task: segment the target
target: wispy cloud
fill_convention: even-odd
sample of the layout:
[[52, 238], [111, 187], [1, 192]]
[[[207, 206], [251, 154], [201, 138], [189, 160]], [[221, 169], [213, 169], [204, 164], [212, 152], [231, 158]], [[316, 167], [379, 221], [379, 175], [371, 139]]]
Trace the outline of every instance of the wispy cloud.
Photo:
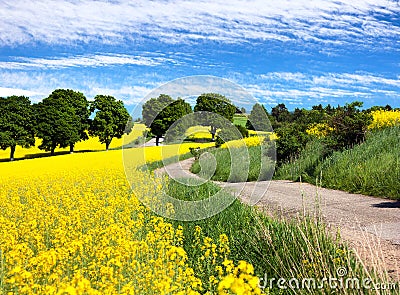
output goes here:
[[87, 55], [74, 56], [59, 58], [32, 58], [18, 57], [14, 58], [14, 61], [4, 61], [0, 62], [0, 69], [14, 69], [37, 68], [43, 68], [52, 69], [72, 67], [98, 67], [103, 66], [126, 65], [155, 66], [167, 63], [178, 64], [178, 62], [172, 59], [159, 56], [150, 57], [144, 56], [136, 56], [121, 54], [91, 54]]
[[260, 83], [264, 83], [268, 82], [272, 85], [283, 84], [290, 82], [294, 84], [298, 84], [305, 87], [348, 87], [364, 89], [374, 88], [372, 86], [393, 87], [400, 90], [400, 78], [390, 78], [369, 73], [326, 73], [319, 75], [315, 75], [296, 72], [269, 72], [271, 73], [261, 74], [256, 77]]
[[21, 96], [26, 96], [28, 97], [40, 95], [40, 93], [36, 93], [38, 92], [22, 89], [14, 88], [0, 87], [0, 97], [6, 97], [14, 95]]
[[[33, 102], [37, 102], [48, 96], [51, 92], [59, 88], [68, 89], [73, 89], [77, 91], [83, 92], [88, 99], [92, 99], [96, 95], [100, 94], [105, 95], [112, 95], [121, 100], [127, 105], [134, 105], [140, 101], [153, 89], [160, 84], [154, 83], [144, 82], [140, 85], [133, 85], [130, 79], [117, 83], [113, 82], [108, 86], [104, 84], [101, 77], [93, 77], [89, 75], [85, 75], [81, 74], [75, 77], [65, 74], [61, 74], [57, 72], [18, 71], [4, 72], [0, 74], [0, 85], [5, 86], [0, 88], [0, 96], [22, 95], [29, 96]], [[81, 80], [81, 83], [76, 82]]]
[[[245, 42], [249, 40], [274, 40], [283, 42], [299, 40], [334, 44], [338, 42], [347, 42], [364, 46], [378, 39], [385, 43], [400, 37], [400, 28], [395, 21], [391, 22], [390, 17], [395, 18], [400, 12], [400, 6], [397, 1], [379, 0], [329, 0], [273, 1], [253, 0], [249, 1], [231, 0], [228, 6], [224, 0], [206, 1], [174, 0], [170, 1], [71, 1], [65, 0], [55, 1], [47, 0], [41, 1], [7, 0], [2, 2], [0, 13], [2, 24], [0, 31], [0, 45], [14, 45], [38, 42], [53, 44], [61, 44], [78, 41], [85, 42], [97, 41], [114, 44], [128, 39], [153, 38], [168, 43], [188, 42], [203, 39], [208, 39], [223, 42]], [[389, 17], [384, 21], [380, 20], [382, 16]]]
[[263, 100], [272, 106], [278, 102], [284, 102], [290, 105], [310, 105], [328, 101], [332, 104], [347, 102], [355, 100], [368, 101], [374, 101], [378, 98], [383, 101], [386, 99], [393, 101], [400, 99], [400, 82], [399, 78], [390, 78], [376, 75], [369, 73], [327, 73], [319, 75], [315, 75], [295, 72], [272, 72], [264, 74], [258, 75], [254, 78], [255, 83], [250, 83], [246, 85], [245, 79], [240, 80], [245, 88], [255, 96]]

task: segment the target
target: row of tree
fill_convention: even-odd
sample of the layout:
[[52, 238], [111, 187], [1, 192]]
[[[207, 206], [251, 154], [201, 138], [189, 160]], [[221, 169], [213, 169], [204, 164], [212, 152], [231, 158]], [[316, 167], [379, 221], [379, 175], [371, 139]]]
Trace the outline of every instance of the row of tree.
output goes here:
[[164, 94], [159, 95], [157, 98], [152, 98], [143, 105], [142, 112], [142, 117], [145, 124], [156, 137], [156, 145], [159, 145], [159, 139], [164, 136], [173, 124], [186, 115], [190, 114], [194, 111], [199, 113], [204, 112], [204, 116], [198, 116], [201, 120], [194, 120], [197, 122], [187, 122], [187, 124], [181, 124], [181, 129], [184, 129], [194, 124], [206, 126], [210, 126], [210, 132], [212, 136], [212, 140], [214, 140], [217, 130], [224, 126], [224, 121], [220, 118], [225, 118], [227, 122], [232, 122], [234, 114], [237, 110], [236, 106], [233, 105], [231, 101], [221, 94], [213, 93], [206, 93], [199, 96], [196, 101], [193, 111], [190, 104], [179, 98], [175, 100], [168, 95]]
[[[122, 101], [116, 100], [113, 96], [97, 95], [93, 101], [88, 101], [82, 93], [69, 89], [57, 89], [37, 104], [31, 104], [30, 98], [23, 96], [11, 96], [6, 98], [0, 97], [0, 149], [10, 148], [10, 160], [14, 160], [14, 154], [17, 146], [28, 148], [35, 145], [35, 136], [43, 140], [38, 149], [50, 151], [53, 156], [57, 147], [64, 148], [69, 147], [73, 153], [75, 143], [89, 139], [88, 135], [99, 137], [100, 142], [105, 144], [107, 151], [113, 138], [120, 138], [125, 133], [129, 133], [133, 127], [132, 120]], [[93, 112], [95, 117], [90, 118]]]
[[[383, 107], [377, 106], [368, 109], [362, 110], [362, 103], [357, 101], [344, 105], [335, 107], [328, 105], [324, 107], [320, 104], [313, 106], [310, 110], [297, 108], [290, 112], [283, 103], [278, 104], [268, 112], [262, 104], [255, 104], [247, 118], [246, 128], [250, 130], [265, 131], [273, 131], [279, 136], [276, 142], [278, 161], [282, 163], [298, 155], [308, 142], [313, 139], [307, 131], [310, 127], [318, 124], [327, 131], [324, 141], [328, 152], [350, 147], [363, 141], [368, 127], [372, 119], [371, 112], [377, 109], [392, 110], [391, 106], [387, 105]], [[152, 98], [144, 104], [142, 113], [143, 121], [157, 138], [157, 146], [160, 137], [164, 136], [167, 131], [179, 119], [192, 112], [201, 113], [196, 122], [187, 122], [186, 127], [197, 125], [210, 126], [210, 132], [214, 141], [217, 129], [221, 129], [217, 138], [217, 144], [221, 136], [227, 139], [240, 135], [246, 136], [247, 130], [241, 126], [236, 126], [239, 132], [232, 132], [232, 128], [217, 116], [227, 119], [225, 121], [232, 122], [235, 112], [243, 111], [234, 106], [231, 101], [222, 95], [214, 93], [207, 93], [199, 96], [193, 110], [189, 104], [180, 98], [173, 100], [170, 96], [162, 94], [157, 98]], [[206, 116], [200, 112], [207, 112], [219, 115], [214, 117]]]

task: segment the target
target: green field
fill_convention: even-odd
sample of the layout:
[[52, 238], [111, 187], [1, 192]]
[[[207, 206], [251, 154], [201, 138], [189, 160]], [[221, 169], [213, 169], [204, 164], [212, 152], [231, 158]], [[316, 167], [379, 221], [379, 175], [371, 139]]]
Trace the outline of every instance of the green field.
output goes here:
[[237, 115], [234, 115], [233, 119], [233, 123], [236, 125], [240, 125], [244, 127], [246, 127], [247, 117], [246, 115], [241, 115], [235, 114]]

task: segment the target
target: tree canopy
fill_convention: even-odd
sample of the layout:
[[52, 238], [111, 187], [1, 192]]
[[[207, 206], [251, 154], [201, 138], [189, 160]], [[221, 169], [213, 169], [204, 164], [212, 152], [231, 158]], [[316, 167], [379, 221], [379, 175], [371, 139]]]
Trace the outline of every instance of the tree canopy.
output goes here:
[[259, 131], [271, 131], [271, 125], [268, 118], [268, 113], [264, 106], [258, 103], [256, 103], [253, 107], [246, 123], [246, 128], [249, 129]]
[[[201, 95], [197, 98], [196, 103], [194, 110], [196, 112], [202, 111], [204, 112], [208, 112], [219, 115], [232, 122], [234, 115], [236, 111], [236, 106], [233, 105], [229, 99], [224, 96], [220, 94], [214, 93], [206, 93]], [[215, 135], [217, 130], [218, 122], [213, 123], [208, 120], [199, 123], [204, 126], [211, 126], [210, 132], [214, 141]]]
[[73, 152], [74, 146], [77, 141], [86, 140], [88, 139], [87, 131], [88, 131], [90, 124], [89, 117], [91, 113], [89, 109], [89, 103], [83, 93], [79, 92], [69, 89], [56, 89], [51, 95], [54, 97], [65, 100], [68, 104], [73, 110], [75, 115], [77, 116], [78, 120], [74, 121], [72, 127], [75, 129], [79, 136], [79, 140], [75, 141], [73, 137], [69, 143], [70, 148], [70, 152]]
[[89, 134], [92, 136], [98, 136], [100, 142], [106, 144], [106, 149], [107, 151], [113, 138], [121, 138], [124, 133], [129, 133], [132, 128], [132, 124], [128, 124], [130, 116], [123, 103], [121, 100], [116, 100], [113, 96], [105, 95], [97, 95], [92, 103], [91, 102], [90, 111], [95, 112], [95, 116], [91, 123]]
[[9, 96], [11, 97], [4, 98], [0, 97], [0, 148], [6, 150], [4, 149], [10, 148], [10, 161], [14, 160], [14, 154], [17, 146], [19, 146], [27, 148], [35, 144], [34, 129], [33, 110], [29, 98], [22, 96]]
[[69, 89], [56, 89], [36, 107], [37, 113], [37, 136], [42, 139], [42, 144], [38, 147], [54, 154], [54, 149], [58, 146], [62, 148], [69, 146], [71, 152], [73, 152], [75, 143], [79, 141], [88, 139], [87, 131], [89, 127], [89, 117], [90, 115], [89, 104], [85, 96], [80, 92]]
[[179, 98], [177, 100], [173, 100], [169, 95], [160, 94], [158, 98], [152, 98], [146, 102], [143, 106], [142, 113], [143, 121], [146, 125], [156, 137], [156, 145], [159, 145], [159, 139], [164, 135], [174, 122], [175, 122], [186, 115], [192, 112], [190, 104]]
[[80, 118], [76, 113], [75, 109], [68, 99], [67, 99], [59, 92], [55, 91], [46, 98], [34, 106], [36, 121], [36, 135], [43, 140], [38, 149], [42, 149], [46, 151], [50, 151], [53, 156], [56, 147], [64, 148], [81, 140], [81, 130], [77, 127], [81, 126], [76, 122], [80, 122]]

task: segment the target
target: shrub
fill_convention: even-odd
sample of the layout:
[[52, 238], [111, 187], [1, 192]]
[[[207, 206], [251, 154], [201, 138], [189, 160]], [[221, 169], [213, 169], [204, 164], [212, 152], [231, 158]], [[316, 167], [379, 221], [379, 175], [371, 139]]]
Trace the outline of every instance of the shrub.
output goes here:
[[302, 127], [296, 124], [287, 124], [275, 130], [277, 136], [276, 143], [277, 153], [277, 157], [278, 163], [283, 163], [287, 161], [291, 158], [294, 158], [298, 156], [300, 152], [308, 141], [308, 137], [306, 133], [302, 129]]

